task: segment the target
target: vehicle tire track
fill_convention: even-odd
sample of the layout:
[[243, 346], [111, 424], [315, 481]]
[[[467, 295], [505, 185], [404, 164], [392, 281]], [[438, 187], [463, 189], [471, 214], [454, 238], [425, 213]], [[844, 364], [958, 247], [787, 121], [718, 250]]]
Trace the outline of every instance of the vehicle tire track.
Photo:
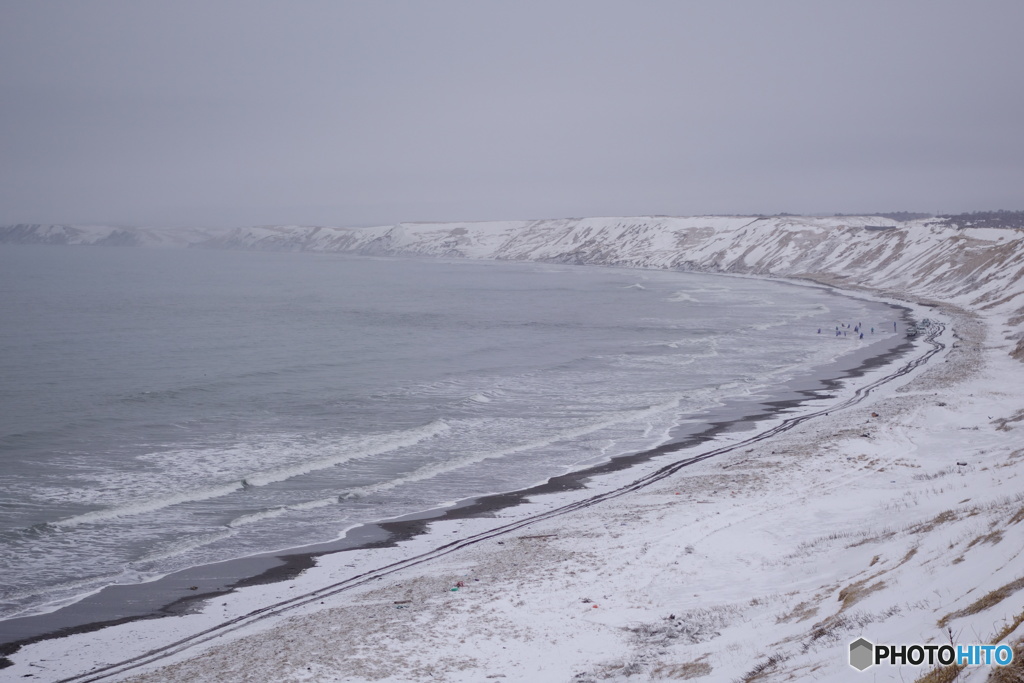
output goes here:
[[427, 563], [481, 542], [512, 533], [536, 523], [590, 507], [644, 488], [671, 476], [683, 468], [763, 441], [823, 415], [848, 408], [861, 402], [876, 389], [919, 368], [947, 346], [937, 340], [946, 327], [940, 323], [933, 323], [923, 341], [931, 345], [929, 350], [890, 373], [858, 389], [847, 399], [814, 412], [788, 418], [771, 428], [740, 441], [668, 464], [624, 486], [518, 520], [498, 527], [447, 543], [420, 554], [348, 578], [310, 592], [268, 605], [134, 657], [60, 680], [55, 683], [91, 683], [127, 673], [238, 631], [256, 622], [275, 617], [321, 600], [359, 587], [400, 571]]

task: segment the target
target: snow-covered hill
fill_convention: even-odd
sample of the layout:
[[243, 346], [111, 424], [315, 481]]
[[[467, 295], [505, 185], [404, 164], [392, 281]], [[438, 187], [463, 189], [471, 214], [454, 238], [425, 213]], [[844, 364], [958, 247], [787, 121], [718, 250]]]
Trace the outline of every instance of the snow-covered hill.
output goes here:
[[0, 227], [0, 242], [183, 247], [330, 252], [517, 260], [736, 273], [815, 280], [849, 288], [907, 295], [985, 313], [1016, 358], [1024, 360], [1024, 229], [964, 227], [930, 219], [902, 222], [880, 217], [714, 216], [562, 219], [471, 223], [405, 223], [393, 226], [360, 229], [325, 227], [279, 226], [212, 230], [33, 225]]
[[[299, 582], [259, 586], [225, 596], [191, 619], [143, 621], [25, 647], [11, 657], [10, 676], [94, 677], [121, 670], [139, 672], [136, 681], [308, 679], [311, 672], [334, 679], [405, 681], [411, 675], [466, 681], [498, 676], [532, 681], [540, 667], [566, 680], [698, 678], [705, 680], [843, 680], [854, 675], [847, 662], [849, 642], [864, 636], [877, 643], [1010, 643], [1024, 662], [1021, 477], [1024, 368], [1003, 353], [1024, 361], [1024, 229], [978, 227], [931, 219], [902, 222], [876, 217], [723, 217], [600, 218], [481, 223], [411, 224], [363, 229], [280, 227], [204, 230], [25, 225], [0, 228], [0, 242], [312, 251], [536, 261], [751, 274], [766, 277], [804, 278], [940, 307], [953, 333], [944, 332], [945, 352], [893, 385], [876, 384], [861, 404], [821, 410], [791, 430], [760, 432], [730, 451], [641, 490], [557, 516], [558, 500], [541, 495], [521, 509], [536, 522], [489, 518], [439, 521], [420, 539], [361, 555], [327, 556]], [[876, 666], [871, 675], [878, 680], [989, 680], [990, 667], [948, 668]], [[258, 623], [287, 596], [306, 612]], [[142, 653], [174, 653], [147, 660], [167, 668], [141, 671]], [[415, 559], [394, 577], [373, 574]], [[494, 524], [516, 530], [495, 540]], [[453, 552], [456, 537], [467, 545]]]

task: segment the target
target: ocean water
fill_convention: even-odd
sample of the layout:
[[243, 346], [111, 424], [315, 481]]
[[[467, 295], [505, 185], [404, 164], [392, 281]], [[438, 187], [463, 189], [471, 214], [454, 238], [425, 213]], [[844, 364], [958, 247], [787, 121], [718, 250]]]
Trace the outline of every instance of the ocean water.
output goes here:
[[[106, 585], [144, 581], [184, 567], [337, 538], [356, 524], [421, 510], [469, 497], [524, 487], [561, 473], [664, 443], [673, 427], [728, 399], [768, 397], [788, 376], [831, 361], [892, 333], [893, 308], [785, 283], [697, 274], [519, 263], [364, 258], [335, 255], [73, 247], [3, 247], [0, 254], [0, 619], [49, 611]], [[850, 322], [877, 328], [866, 340], [834, 335], [834, 326]]]

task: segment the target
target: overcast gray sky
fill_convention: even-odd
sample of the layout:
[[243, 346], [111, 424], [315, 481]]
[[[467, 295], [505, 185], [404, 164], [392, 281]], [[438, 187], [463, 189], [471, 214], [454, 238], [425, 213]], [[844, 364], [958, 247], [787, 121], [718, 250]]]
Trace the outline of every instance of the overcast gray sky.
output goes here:
[[103, 222], [158, 225], [233, 225], [279, 223], [369, 225], [418, 220], [473, 220], [605, 215], [737, 213], [818, 213], [905, 210], [939, 212], [1024, 207], [1024, 2], [924, 0], [540, 1], [305, 2], [0, 0], [0, 222]]

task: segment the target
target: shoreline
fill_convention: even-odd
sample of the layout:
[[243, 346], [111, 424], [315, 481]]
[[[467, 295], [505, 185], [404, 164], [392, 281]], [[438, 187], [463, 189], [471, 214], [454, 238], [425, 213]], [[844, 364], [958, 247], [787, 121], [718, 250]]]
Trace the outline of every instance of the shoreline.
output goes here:
[[[469, 548], [454, 542], [420, 563], [415, 552], [427, 550], [422, 539], [390, 553], [393, 570], [309, 599], [306, 604], [182, 646], [114, 678], [141, 683], [212, 680], [418, 681], [539, 680], [869, 680], [846, 664], [847, 644], [861, 635], [875, 642], [947, 642], [946, 624], [958, 642], [1024, 639], [1019, 598], [978, 608], [979, 595], [999, 593], [1022, 569], [1024, 498], [1012, 481], [1015, 467], [1024, 473], [1024, 450], [1013, 442], [1011, 420], [989, 420], [985, 413], [1012, 397], [1001, 390], [982, 395], [993, 379], [1024, 374], [999, 346], [985, 346], [986, 325], [978, 316], [949, 307], [938, 313], [946, 323], [930, 361], [867, 393], [852, 392], [863, 400], [812, 420], [802, 411], [788, 430], [768, 429], [765, 439], [733, 439], [719, 457], [689, 466], [597, 505], [562, 511], [542, 497], [528, 503], [536, 521], [487, 538], [487, 520], [438, 522], [435, 533], [481, 538]], [[873, 680], [915, 680], [931, 667], [877, 666], [866, 674]], [[986, 680], [989, 667], [964, 670], [959, 680]], [[322, 577], [344, 569], [336, 563], [316, 569]], [[955, 397], [940, 392], [960, 387]], [[287, 601], [288, 588], [275, 594]]]
[[[842, 356], [839, 360], [797, 374], [765, 399], [735, 398], [684, 421], [674, 429], [670, 442], [641, 452], [620, 455], [518, 490], [481, 495], [404, 516], [360, 524], [336, 540], [187, 568], [145, 583], [109, 586], [52, 612], [0, 621], [0, 671], [6, 659], [30, 644], [99, 631], [114, 626], [194, 613], [211, 601], [246, 588], [289, 581], [317, 565], [318, 558], [341, 553], [393, 547], [420, 536], [431, 535], [430, 527], [439, 522], [495, 517], [502, 510], [524, 506], [533, 497], [589, 490], [588, 483], [596, 477], [629, 471], [644, 463], [705, 444], [724, 434], [756, 429], [758, 424], [779, 418], [794, 408], [807, 408], [822, 400], [829, 400], [837, 389], [879, 367], [888, 366], [911, 351], [914, 344], [900, 336], [889, 342], [880, 354], [875, 348], [881, 341]], [[912, 322], [911, 309], [903, 304], [873, 297], [896, 311], [905, 330]], [[793, 281], [793, 285], [814, 286], [840, 296], [862, 296], [827, 284]]]
[[[191, 594], [161, 606], [159, 614], [130, 617], [114, 622], [123, 626], [144, 626], [168, 621], [155, 616], [212, 613], [212, 600], [221, 597], [242, 599], [245, 588], [262, 587], [267, 593], [300, 576], [304, 571], [317, 569], [318, 558], [337, 564], [341, 556], [367, 550], [371, 556], [386, 548], [402, 550], [402, 544], [432, 544], [443, 539], [440, 531], [433, 531], [431, 527], [468, 522], [490, 526], [502, 510], [520, 510], [518, 527], [536, 523], [527, 513], [528, 508], [536, 506], [533, 499], [542, 498], [546, 506], [556, 505], [569, 492], [584, 492], [591, 498], [600, 486], [588, 487], [593, 479], [602, 475], [643, 470], [639, 466], [671, 453], [695, 448], [724, 436], [727, 444], [715, 451], [729, 452], [738, 446], [727, 443], [739, 437], [741, 445], [756, 426], [765, 422], [782, 421], [794, 408], [805, 414], [812, 413], [817, 401], [836, 399], [837, 390], [845, 388], [849, 394], [850, 379], [863, 377], [881, 368], [892, 367], [916, 345], [900, 336], [883, 352], [858, 359], [854, 365], [822, 377], [824, 365], [797, 376], [787, 383], [787, 398], [776, 395], [760, 401], [734, 400], [748, 408], [755, 406], [759, 410], [740, 415], [729, 411], [734, 407], [727, 403], [699, 420], [707, 427], [681, 436], [677, 433], [671, 442], [644, 452], [614, 457], [608, 461], [552, 478], [529, 488], [466, 499], [455, 504], [397, 518], [359, 526], [338, 541], [295, 549], [303, 552], [279, 551], [219, 564], [265, 562], [274, 557], [285, 560], [258, 573], [239, 579], [226, 590]], [[57, 633], [50, 632], [17, 644], [19, 649], [31, 645], [46, 648], [52, 638], [91, 633], [100, 635], [115, 624], [87, 624]], [[180, 585], [218, 565], [208, 565], [178, 572]], [[911, 319], [911, 308], [905, 304], [872, 296], [899, 310], [905, 327]], [[826, 283], [804, 281], [798, 284], [818, 286], [844, 296], [846, 291]], [[832, 365], [848, 366], [857, 351]], [[261, 602], [259, 597], [247, 599], [248, 609]], [[770, 429], [753, 435], [753, 441], [760, 441]], [[67, 680], [84, 680], [85, 673]], [[658, 463], [660, 470], [671, 466]], [[853, 296], [863, 296], [864, 292], [853, 292]], [[130, 588], [150, 589], [143, 585]]]

